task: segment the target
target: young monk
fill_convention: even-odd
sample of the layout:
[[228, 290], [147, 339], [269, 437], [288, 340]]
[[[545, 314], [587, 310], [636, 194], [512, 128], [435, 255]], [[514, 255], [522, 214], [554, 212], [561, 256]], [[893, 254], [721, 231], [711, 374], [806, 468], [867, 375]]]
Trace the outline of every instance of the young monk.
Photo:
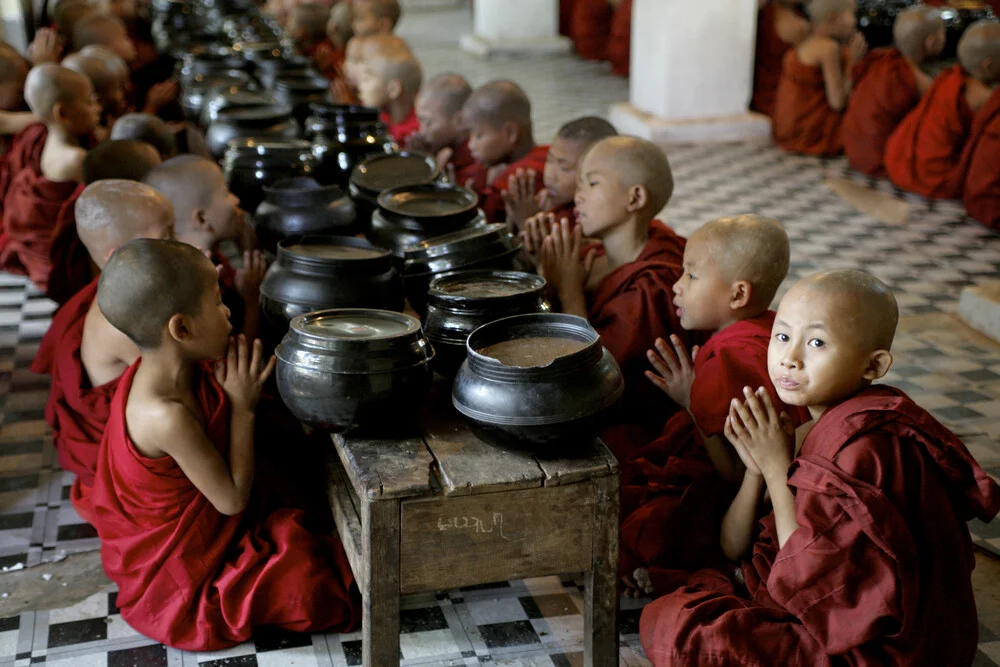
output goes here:
[[906, 115], [913, 109], [932, 84], [933, 79], [920, 68], [924, 63], [940, 55], [946, 43], [946, 26], [939, 11], [916, 5], [898, 15], [894, 24], [894, 46], [873, 51], [867, 54], [854, 69], [855, 84], [844, 117], [843, 132], [845, 153], [852, 168], [872, 176], [885, 176], [884, 158], [886, 142]]
[[364, 54], [366, 38], [354, 36], [346, 43], [344, 61], [342, 69], [342, 75], [334, 79], [331, 85], [331, 92], [337, 104], [361, 104], [358, 94], [358, 88], [361, 69], [365, 61]]
[[401, 16], [401, 8], [398, 0], [353, 0], [352, 5], [353, 22], [352, 27], [355, 36], [365, 37], [373, 35], [392, 35]]
[[990, 98], [976, 114], [971, 131], [962, 156], [960, 172], [964, 174], [963, 201], [969, 216], [991, 228], [1000, 231], [1000, 169], [997, 169], [997, 155], [1000, 155], [1000, 88], [995, 88]]
[[426, 152], [436, 156], [439, 165], [449, 173], [452, 181], [461, 186], [473, 180], [478, 172], [475, 161], [468, 147], [468, 135], [462, 119], [462, 108], [473, 89], [462, 75], [451, 73], [445, 73], [433, 77], [422, 86], [415, 103], [415, 111], [420, 128], [407, 139], [406, 145], [408, 149]]
[[96, 101], [90, 80], [81, 74], [55, 64], [45, 64], [32, 69], [26, 81], [25, 97], [34, 114], [44, 122], [29, 126], [15, 137], [11, 152], [5, 158], [3, 169], [10, 176], [0, 177], [0, 182], [10, 182], [3, 197], [3, 237], [0, 241], [0, 269], [27, 276], [44, 291], [51, 268], [50, 253], [57, 216], [62, 205], [73, 194], [82, 178], [82, 166], [86, 153], [82, 145], [97, 126], [101, 107]]
[[508, 189], [502, 192], [506, 208], [507, 223], [522, 232], [528, 219], [540, 213], [548, 213], [557, 221], [567, 218], [574, 221], [574, 200], [578, 177], [578, 168], [581, 157], [592, 145], [605, 138], [618, 135], [616, 129], [605, 120], [597, 117], [582, 117], [569, 122], [560, 128], [547, 153], [543, 173], [543, 188], [535, 193], [534, 184], [538, 174], [532, 169], [518, 170], [509, 180]]
[[178, 153], [176, 136], [173, 130], [161, 119], [151, 114], [145, 113], [128, 113], [119, 118], [111, 129], [110, 138], [114, 140], [135, 140], [144, 142], [151, 145], [157, 150], [164, 161], [173, 157]]
[[780, 81], [785, 56], [790, 49], [798, 45], [809, 35], [811, 28], [809, 21], [802, 13], [803, 0], [766, 0], [758, 12], [755, 55], [753, 93], [750, 109], [769, 116], [773, 114], [777, 89]]
[[864, 54], [866, 46], [863, 37], [856, 31], [855, 0], [812, 0], [807, 7], [813, 32], [784, 56], [782, 74], [777, 90], [772, 118], [772, 133], [777, 146], [788, 152], [819, 156], [837, 155], [843, 151], [842, 123], [844, 110], [853, 85], [852, 69]]
[[[509, 181], [520, 170], [526, 172], [531, 169], [537, 174], [543, 172], [549, 146], [535, 144], [532, 126], [530, 100], [521, 88], [513, 81], [494, 81], [484, 85], [472, 93], [463, 107], [463, 117], [469, 132], [469, 149], [485, 176], [479, 179], [486, 184], [479, 193], [481, 206], [490, 222], [506, 221], [506, 211], [502, 193], [511, 189]], [[541, 179], [535, 178], [530, 192], [533, 197], [542, 187]]]
[[248, 640], [253, 632], [268, 625], [296, 632], [345, 631], [357, 624], [359, 607], [350, 567], [339, 541], [328, 534], [309, 532], [300, 510], [283, 509], [264, 515], [253, 500], [255, 446], [254, 413], [264, 384], [274, 368], [274, 358], [263, 364], [261, 341], [230, 340], [229, 310], [223, 305], [213, 264], [192, 245], [167, 241], [137, 240], [119, 249], [105, 267], [97, 290], [100, 310], [141, 349], [142, 355], [121, 377], [101, 447], [94, 487], [94, 510], [104, 570], [119, 587], [118, 603], [123, 619], [138, 632], [175, 648], [194, 651], [217, 650]]
[[[971, 456], [963, 443], [898, 389], [871, 383], [884, 376], [893, 361], [890, 351], [898, 316], [897, 304], [886, 285], [863, 272], [852, 270], [820, 273], [802, 280], [781, 300], [768, 350], [768, 369], [779, 398], [787, 404], [806, 407], [815, 421], [798, 450], [767, 391], [746, 386], [743, 400], [734, 400], [724, 432], [747, 466], [742, 487], [725, 520], [722, 539], [728, 554], [752, 555], [739, 570], [745, 586], [733, 583], [721, 572], [703, 571], [693, 576], [689, 586], [652, 602], [643, 612], [639, 628], [646, 655], [655, 665], [971, 665], [977, 649], [977, 614], [970, 577], [975, 561], [967, 523], [974, 516], [988, 523], [1000, 509], [1000, 490]], [[755, 514], [766, 489], [773, 507], [754, 543]]]
[[119, 18], [106, 14], [93, 14], [82, 19], [75, 25], [73, 36], [73, 44], [74, 50], [78, 51], [90, 45], [101, 45], [110, 48], [129, 64], [135, 61], [137, 55], [135, 46], [128, 35], [126, 26]]
[[[52, 375], [52, 384], [45, 412], [46, 420], [52, 428], [54, 445], [58, 453], [60, 466], [76, 475], [70, 497], [76, 512], [88, 523], [95, 523], [91, 500], [100, 442], [109, 417], [111, 401], [121, 373], [139, 357], [139, 350], [126, 336], [108, 323], [96, 301], [98, 281], [94, 278], [57, 311], [32, 365], [32, 372]], [[101, 270], [118, 247], [136, 238], [173, 238], [173, 213], [170, 201], [151, 188], [136, 182], [112, 179], [96, 181], [85, 189], [76, 202], [75, 227], [94, 264]]]
[[[586, 153], [579, 168], [579, 183], [575, 195], [577, 226], [566, 219], [553, 226], [551, 234], [543, 241], [541, 271], [553, 290], [563, 312], [588, 318], [623, 370], [626, 388], [614, 426], [601, 436], [620, 460], [631, 460], [636, 449], [658, 436], [671, 413], [677, 409], [645, 377], [647, 352], [658, 338], [666, 339], [676, 332], [688, 346], [695, 340], [682, 329], [671, 289], [681, 276], [685, 240], [655, 218], [668, 202], [673, 191], [673, 178], [666, 154], [652, 143], [632, 137], [611, 137], [598, 142]], [[606, 252], [606, 261], [592, 277], [596, 249], [582, 256], [582, 236], [600, 240]]]
[[639, 451], [635, 462], [623, 462], [621, 555], [620, 570], [629, 576], [639, 564], [647, 569], [635, 578], [649, 583], [645, 594], [668, 588], [671, 580], [712, 563], [722, 562], [718, 537], [723, 516], [737, 490], [732, 485], [743, 478], [744, 466], [723, 432], [732, 400], [743, 397], [743, 386], [763, 386], [796, 427], [810, 419], [808, 412], [781, 404], [767, 372], [767, 351], [775, 316], [769, 305], [788, 270], [790, 255], [788, 236], [777, 221], [750, 214], [710, 221], [690, 237], [684, 250], [684, 274], [673, 286], [674, 304], [680, 314], [680, 326], [687, 331], [713, 331], [703, 346], [692, 348], [691, 354], [676, 335], [668, 343], [660, 338], [647, 355], [656, 372], [647, 371], [645, 375], [682, 409], [670, 417], [660, 437]]
[[382, 121], [386, 123], [393, 139], [403, 144], [420, 126], [415, 111], [415, 101], [422, 83], [422, 71], [419, 63], [403, 40], [391, 35], [376, 35], [366, 38], [365, 49], [368, 56], [360, 69], [358, 95], [363, 105], [380, 109]]
[[73, 46], [74, 34], [77, 24], [87, 17], [97, 13], [97, 9], [87, 0], [62, 0], [56, 5], [53, 15], [54, 26], [68, 50], [78, 50]]
[[79, 52], [66, 57], [61, 64], [65, 67], [89, 77], [102, 109], [100, 126], [104, 136], [119, 117], [127, 111], [126, 95], [127, 77], [123, 76], [123, 70], [114, 66], [106, 59], [92, 53], [86, 54]]
[[82, 182], [73, 194], [63, 205], [58, 214], [50, 252], [51, 268], [47, 284], [46, 296], [61, 306], [92, 281], [98, 270], [77, 232], [75, 210], [76, 202], [87, 186], [99, 180], [116, 179], [140, 181], [161, 162], [160, 154], [147, 142], [124, 140], [107, 140], [88, 152], [82, 166]]
[[[260, 320], [259, 288], [268, 266], [262, 254], [249, 248], [246, 241], [247, 225], [237, 197], [229, 191], [221, 168], [214, 161], [191, 155], [182, 155], [168, 160], [149, 172], [143, 182], [166, 196], [173, 204], [176, 238], [197, 248], [220, 267], [219, 278], [226, 304], [237, 316], [233, 318], [238, 330], [252, 337], [256, 336]], [[236, 241], [244, 247], [243, 268], [235, 270], [218, 248], [226, 240]]]
[[899, 188], [931, 198], [955, 199], [961, 197], [964, 174], [960, 168], [963, 148], [969, 136], [974, 114], [988, 101], [1000, 79], [1000, 25], [990, 21], [979, 21], [965, 30], [959, 43], [958, 54], [960, 63], [939, 74], [922, 100], [905, 118], [893, 133], [886, 144], [885, 165], [890, 180]]

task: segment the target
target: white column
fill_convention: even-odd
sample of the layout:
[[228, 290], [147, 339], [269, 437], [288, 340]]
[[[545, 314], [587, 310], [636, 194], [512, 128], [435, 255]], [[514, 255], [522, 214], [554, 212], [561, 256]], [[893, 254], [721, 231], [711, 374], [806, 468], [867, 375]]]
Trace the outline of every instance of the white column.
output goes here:
[[769, 135], [770, 121], [760, 114], [747, 112], [752, 93], [758, 0], [708, 0], [693, 4], [671, 0], [635, 0], [632, 13], [630, 103], [612, 106], [611, 119], [619, 131], [661, 142], [729, 141]]
[[474, 33], [463, 36], [460, 41], [463, 50], [487, 57], [495, 53], [523, 53], [540, 54], [568, 52], [571, 48], [571, 40], [558, 34], [559, 20], [559, 0], [474, 0]]

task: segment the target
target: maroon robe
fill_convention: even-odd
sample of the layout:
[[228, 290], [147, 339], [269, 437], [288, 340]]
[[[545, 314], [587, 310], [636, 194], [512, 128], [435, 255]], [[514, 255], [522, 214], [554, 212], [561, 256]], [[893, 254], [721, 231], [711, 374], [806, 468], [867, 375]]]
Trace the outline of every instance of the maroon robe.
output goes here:
[[975, 115], [971, 132], [965, 147], [959, 171], [964, 177], [963, 200], [969, 216], [996, 231], [1000, 231], [1000, 96], [998, 89]]
[[827, 99], [824, 75], [819, 65], [806, 65], [802, 63], [795, 49], [790, 49], [784, 56], [782, 74], [777, 88], [772, 119], [772, 133], [776, 144], [787, 152], [818, 156], [839, 155], [843, 150], [842, 123], [844, 114], [831, 108]]
[[506, 218], [506, 209], [501, 192], [509, 189], [508, 183], [510, 178], [515, 175], [518, 170], [534, 170], [536, 174], [533, 195], [543, 188], [543, 176], [549, 145], [536, 145], [527, 154], [518, 160], [512, 162], [489, 184], [480, 193], [480, 206], [484, 211], [488, 222], [504, 222]]
[[601, 60], [605, 58], [613, 12], [613, 8], [608, 0], [575, 0], [571, 17], [571, 35], [577, 54], [582, 58], [589, 60]]
[[612, 71], [627, 78], [630, 72], [631, 32], [632, 0], [621, 0], [614, 12], [611, 23], [611, 32], [606, 51], [606, 57], [612, 67]]
[[782, 40], [775, 27], [777, 9], [773, 1], [769, 1], [759, 11], [757, 19], [757, 31], [755, 53], [753, 92], [750, 108], [768, 116], [773, 114], [777, 90], [782, 75], [783, 59], [792, 45]]
[[60, 305], [64, 304], [93, 279], [94, 269], [89, 253], [77, 234], [75, 215], [75, 202], [87, 185], [81, 183], [74, 193], [63, 205], [59, 213], [50, 252], [50, 259], [52, 268], [47, 285], [46, 296]]
[[381, 120], [387, 125], [390, 136], [400, 145], [404, 145], [407, 138], [414, 133], [419, 130], [420, 124], [413, 107], [410, 111], [406, 118], [398, 123], [394, 123], [391, 118], [386, 112], [380, 115]]

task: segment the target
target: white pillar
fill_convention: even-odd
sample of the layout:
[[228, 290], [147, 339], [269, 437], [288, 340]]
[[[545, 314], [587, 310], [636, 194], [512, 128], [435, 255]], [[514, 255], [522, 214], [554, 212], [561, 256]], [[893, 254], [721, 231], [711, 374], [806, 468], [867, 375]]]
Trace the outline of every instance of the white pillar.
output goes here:
[[572, 43], [569, 39], [558, 34], [559, 20], [559, 0], [474, 0], [474, 33], [463, 36], [460, 41], [463, 50], [487, 57], [495, 53], [523, 53], [540, 54], [563, 53], [570, 51]]
[[770, 121], [760, 114], [747, 112], [752, 93], [758, 0], [708, 0], [693, 4], [667, 0], [635, 0], [632, 13], [630, 103], [612, 106], [611, 119], [619, 131], [661, 142], [729, 141], [769, 135]]

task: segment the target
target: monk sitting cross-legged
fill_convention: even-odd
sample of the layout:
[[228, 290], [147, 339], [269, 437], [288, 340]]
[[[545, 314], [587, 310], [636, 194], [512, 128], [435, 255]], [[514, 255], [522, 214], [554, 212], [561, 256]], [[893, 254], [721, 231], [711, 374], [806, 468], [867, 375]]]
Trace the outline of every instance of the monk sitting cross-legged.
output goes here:
[[[666, 154], [652, 143], [632, 137], [611, 137], [598, 142], [585, 155], [579, 169], [579, 182], [575, 197], [578, 226], [566, 220], [556, 223], [543, 242], [540, 267], [563, 312], [587, 318], [620, 365], [625, 377], [625, 392], [613, 425], [601, 435], [619, 460], [630, 461], [636, 449], [658, 436], [669, 416], [678, 408], [645, 378], [646, 354], [658, 338], [666, 339], [676, 332], [688, 345], [694, 340], [681, 328], [671, 289], [681, 276], [685, 240], [655, 218], [671, 198], [674, 181]], [[600, 240], [607, 255], [595, 264], [596, 248], [582, 256], [582, 236]]]
[[784, 58], [788, 51], [802, 42], [809, 34], [811, 28], [809, 22], [801, 13], [802, 0], [767, 0], [758, 12], [754, 73], [753, 95], [750, 106], [753, 110], [769, 116], [773, 115], [776, 93], [782, 72]]
[[910, 112], [893, 133], [886, 145], [885, 166], [890, 180], [901, 189], [932, 198], [952, 199], [961, 197], [964, 178], [961, 157], [970, 133], [974, 115], [989, 99], [1000, 77], [1000, 38], [996, 22], [980, 21], [967, 28], [959, 42], [958, 53], [960, 64], [949, 68], [937, 76], [929, 90], [917, 106]]
[[623, 462], [622, 526], [620, 570], [629, 577], [636, 567], [644, 567], [632, 583], [642, 582], [646, 593], [669, 590], [671, 580], [712, 563], [724, 563], [718, 540], [722, 518], [736, 491], [733, 485], [743, 478], [744, 466], [723, 432], [732, 400], [743, 397], [743, 386], [764, 386], [780, 408], [788, 413], [795, 427], [809, 420], [808, 412], [781, 404], [767, 374], [767, 351], [775, 315], [768, 307], [788, 270], [790, 255], [788, 236], [777, 221], [748, 214], [709, 222], [690, 236], [684, 251], [684, 274], [672, 287], [682, 329], [714, 332], [704, 345], [688, 350], [677, 336], [672, 336], [670, 345], [660, 338], [648, 356], [657, 372], [647, 371], [647, 377], [683, 410], [672, 415], [659, 438], [638, 451], [634, 461]]
[[[94, 279], [55, 313], [51, 327], [44, 337], [32, 366], [32, 372], [52, 375], [52, 386], [46, 406], [46, 420], [53, 429], [53, 441], [62, 467], [76, 475], [70, 498], [78, 514], [87, 522], [93, 523], [91, 495], [100, 441], [108, 418], [110, 403], [120, 375], [139, 355], [139, 348], [106, 320], [96, 301], [98, 281]], [[169, 201], [154, 190], [137, 182], [121, 180], [100, 180], [87, 187], [76, 202], [76, 228], [95, 265], [100, 269], [118, 247], [136, 238], [173, 238], [173, 212]]]
[[852, 89], [852, 68], [864, 54], [866, 46], [863, 37], [856, 31], [855, 0], [811, 0], [807, 7], [813, 31], [804, 41], [784, 55], [783, 70], [777, 90], [772, 121], [772, 133], [777, 146], [788, 152], [819, 156], [837, 155], [843, 151], [842, 125], [843, 113]]
[[58, 213], [64, 202], [71, 197], [82, 177], [81, 170], [86, 151], [82, 146], [96, 127], [101, 109], [93, 97], [93, 86], [85, 76], [57, 65], [47, 64], [34, 68], [27, 78], [25, 96], [33, 112], [44, 122], [27, 127], [15, 137], [11, 152], [5, 158], [4, 169], [9, 176], [9, 184], [4, 195], [2, 235], [0, 239], [0, 270], [26, 275], [44, 291], [51, 268], [50, 251]]
[[883, 165], [886, 143], [894, 130], [932, 85], [932, 79], [920, 69], [923, 63], [940, 55], [946, 43], [946, 26], [938, 11], [919, 6], [901, 12], [894, 24], [894, 46], [869, 52], [854, 69], [855, 82], [844, 118], [844, 143], [846, 156], [852, 168], [872, 176], [882, 176], [886, 173]]
[[117, 585], [122, 618], [137, 631], [168, 646], [195, 651], [218, 650], [246, 641], [257, 628], [274, 627], [297, 632], [345, 631], [357, 624], [359, 605], [349, 564], [339, 541], [328, 533], [310, 532], [302, 510], [259, 511], [254, 480], [255, 455], [254, 414], [264, 384], [274, 368], [274, 357], [264, 363], [261, 342], [229, 338], [228, 310], [222, 302], [214, 265], [197, 248], [178, 242], [141, 239], [121, 247], [104, 267], [97, 292], [100, 310], [142, 350], [141, 357], [125, 372], [116, 391], [100, 452], [93, 496], [95, 526], [101, 541], [101, 559], [105, 572]]
[[380, 109], [381, 119], [388, 127], [390, 135], [398, 142], [402, 143], [420, 127], [415, 110], [415, 101], [422, 83], [422, 71], [419, 63], [403, 40], [391, 35], [375, 35], [365, 39], [365, 60], [359, 69], [358, 94], [363, 105]]
[[[702, 570], [691, 577], [686, 587], [652, 602], [641, 614], [640, 634], [645, 653], [654, 665], [828, 666], [841, 665], [972, 665], [977, 649], [977, 612], [970, 575], [975, 562], [967, 521], [975, 517], [988, 523], [1000, 509], [1000, 489], [978, 465], [962, 442], [897, 388], [871, 383], [884, 376], [893, 361], [890, 352], [898, 317], [897, 305], [888, 287], [867, 273], [854, 270], [819, 273], [797, 283], [780, 302], [768, 350], [768, 370], [779, 399], [788, 405], [806, 407], [814, 420], [800, 428], [799, 444], [765, 388], [746, 386], [743, 399], [733, 402], [724, 431], [747, 467], [741, 487], [723, 521], [722, 546], [730, 558], [747, 557], [734, 580], [721, 571]], [[757, 526], [757, 511], [766, 491], [773, 509]]]
[[468, 148], [468, 134], [462, 120], [461, 111], [472, 90], [465, 78], [458, 74], [446, 73], [433, 77], [422, 86], [415, 103], [415, 111], [419, 124], [419, 129], [408, 137], [405, 145], [408, 149], [426, 152], [436, 156], [438, 163], [458, 185], [465, 185], [474, 180], [478, 172], [476, 163]]

